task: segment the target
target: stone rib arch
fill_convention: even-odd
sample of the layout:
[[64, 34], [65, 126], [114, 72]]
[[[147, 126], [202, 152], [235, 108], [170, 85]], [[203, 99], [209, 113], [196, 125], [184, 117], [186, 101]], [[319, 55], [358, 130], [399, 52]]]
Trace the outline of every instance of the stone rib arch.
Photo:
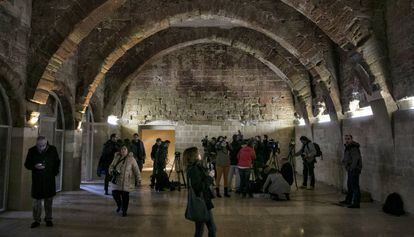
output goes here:
[[[104, 110], [107, 113], [111, 113], [113, 107], [120, 98], [128, 86], [132, 81], [141, 71], [145, 66], [150, 64], [160, 58], [171, 53], [184, 48], [199, 44], [203, 44], [210, 43], [220, 44], [232, 47], [243, 51], [253, 56], [258, 60], [270, 68], [275, 74], [279, 76], [286, 81], [290, 88], [294, 86], [292, 82], [288, 79], [284, 72], [273, 63], [270, 61], [263, 55], [259, 52], [254, 52], [241, 42], [237, 42], [237, 40], [232, 40], [220, 37], [215, 36], [211, 36], [211, 37], [189, 41], [177, 44], [159, 51], [155, 53], [146, 60], [140, 65], [136, 65], [136, 70], [123, 79], [122, 82], [113, 87], [109, 87], [113, 92], [106, 101]], [[304, 99], [296, 94], [295, 97], [300, 97], [302, 101]]]
[[[68, 12], [68, 16], [60, 18], [63, 20], [69, 18], [73, 19], [74, 15], [82, 15], [89, 10], [91, 11], [81, 20], [71, 27], [57, 27], [47, 33], [47, 37], [43, 37], [43, 39], [35, 44], [35, 56], [41, 59], [32, 63], [32, 66], [29, 70], [29, 74], [33, 76], [29, 80], [29, 86], [35, 86], [35, 88], [29, 88], [29, 99], [33, 102], [40, 104], [46, 104], [49, 94], [55, 81], [55, 77], [57, 72], [65, 60], [69, 58], [76, 50], [81, 41], [101, 22], [127, 1], [125, 0], [109, 0], [99, 4], [102, 1], [87, 1], [83, 4], [77, 2]], [[84, 6], [89, 4], [93, 5], [88, 8]], [[61, 34], [66, 35], [63, 40]]]
[[[124, 28], [125, 23], [119, 23], [108, 21], [101, 24], [103, 26], [109, 24], [118, 30], [113, 33], [117, 36], [114, 42], [121, 42], [117, 48], [111, 55], [105, 59], [106, 64], [116, 59], [134, 45], [134, 41], [139, 41], [148, 36], [174, 25], [187, 19], [191, 19], [203, 17], [210, 20], [212, 16], [229, 19], [228, 21], [246, 26], [268, 35], [283, 45], [294, 55], [298, 56], [301, 62], [309, 68], [326, 68], [316, 71], [329, 72], [321, 76], [321, 80], [325, 81], [330, 89], [332, 73], [324, 66], [324, 49], [329, 42], [321, 42], [321, 38], [316, 37], [322, 33], [320, 32], [315, 33], [315, 27], [312, 27], [313, 23], [310, 22], [299, 13], [282, 3], [273, 1], [264, 1], [259, 4], [250, 1], [240, 0], [236, 1], [229, 1], [223, 4], [223, 1], [217, 1], [165, 2], [161, 3], [153, 1], [144, 6], [140, 5], [135, 7], [136, 3], [130, 2], [130, 11], [123, 8], [114, 16], [131, 16], [130, 23]], [[100, 69], [105, 72], [109, 69], [108, 65], [105, 65]], [[333, 96], [338, 97], [339, 91], [332, 91]], [[336, 103], [337, 111], [341, 111], [341, 105]], [[98, 83], [91, 83], [93, 88]], [[98, 81], [103, 78], [97, 78]]]

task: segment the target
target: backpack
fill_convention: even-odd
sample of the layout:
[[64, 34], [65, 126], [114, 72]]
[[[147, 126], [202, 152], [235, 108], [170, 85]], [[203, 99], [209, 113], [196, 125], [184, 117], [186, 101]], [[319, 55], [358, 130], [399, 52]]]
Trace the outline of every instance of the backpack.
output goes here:
[[315, 158], [318, 157], [322, 157], [322, 155], [323, 155], [320, 147], [317, 143], [313, 143], [314, 147], [315, 147], [316, 153]]
[[316, 151], [316, 153], [315, 157], [321, 157], [322, 156], [322, 152], [320, 147], [317, 143], [313, 143]]
[[386, 213], [397, 216], [400, 216], [405, 214], [403, 203], [401, 196], [397, 193], [396, 194], [395, 192], [388, 195], [385, 202], [383, 206], [383, 211]]

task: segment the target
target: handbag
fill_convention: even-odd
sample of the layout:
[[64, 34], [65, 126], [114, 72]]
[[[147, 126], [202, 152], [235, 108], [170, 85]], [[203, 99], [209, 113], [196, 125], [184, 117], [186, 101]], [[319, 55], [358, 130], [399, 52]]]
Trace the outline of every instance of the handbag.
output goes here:
[[120, 164], [123, 160], [125, 164], [126, 157], [124, 158], [119, 160], [114, 167], [110, 175], [111, 177], [110, 176], [111, 183], [116, 184], [117, 184], [118, 178], [120, 174], [121, 173], [116, 170], [116, 169], [119, 164]]
[[211, 219], [210, 218], [210, 214], [207, 208], [203, 195], [201, 193], [200, 197], [197, 197], [192, 186], [191, 185], [191, 181], [192, 180], [188, 179], [189, 184], [188, 199], [187, 205], [185, 213], [185, 218], [191, 221], [196, 222], [206, 222]]

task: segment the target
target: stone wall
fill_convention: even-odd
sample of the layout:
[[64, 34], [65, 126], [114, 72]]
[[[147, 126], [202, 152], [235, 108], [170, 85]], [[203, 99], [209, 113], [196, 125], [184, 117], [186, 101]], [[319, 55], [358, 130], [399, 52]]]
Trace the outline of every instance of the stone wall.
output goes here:
[[[387, 132], [384, 125], [380, 126], [381, 119], [373, 116], [358, 118], [346, 119], [342, 121], [342, 124], [333, 123], [319, 124], [314, 124], [312, 128], [306, 127], [296, 127], [295, 131], [297, 142], [301, 135], [305, 135], [311, 138], [315, 142], [319, 144], [324, 154], [324, 159], [318, 162], [316, 166], [316, 179], [341, 189], [346, 189], [346, 183], [345, 173], [340, 164], [343, 152], [342, 137], [345, 134], [352, 134], [356, 142], [360, 143], [363, 162], [363, 170], [361, 176], [360, 184], [362, 190], [370, 192], [375, 200], [383, 202], [388, 194], [392, 192], [397, 192], [401, 194], [405, 202], [407, 211], [414, 212], [414, 207], [411, 202], [414, 197], [414, 190], [412, 184], [414, 181], [414, 166], [412, 157], [414, 144], [414, 111], [411, 110], [395, 112], [393, 122], [393, 136]], [[297, 171], [301, 173], [302, 165], [298, 161]], [[300, 145], [297, 145], [296, 150], [300, 149]]]
[[414, 2], [409, 0], [394, 0], [392, 1], [387, 1], [387, 13], [386, 18], [389, 54], [390, 64], [393, 81], [394, 91], [393, 89], [394, 96], [398, 99], [404, 98], [406, 96], [414, 96], [414, 20]]
[[292, 122], [294, 110], [291, 93], [286, 83], [279, 78], [269, 69], [251, 56], [226, 46], [209, 44], [204, 44], [186, 48], [166, 56], [145, 68], [136, 78], [130, 86], [126, 96], [123, 118], [140, 122], [155, 120], [198, 121], [225, 121], [230, 119], [240, 121], [270, 121], [279, 120]]

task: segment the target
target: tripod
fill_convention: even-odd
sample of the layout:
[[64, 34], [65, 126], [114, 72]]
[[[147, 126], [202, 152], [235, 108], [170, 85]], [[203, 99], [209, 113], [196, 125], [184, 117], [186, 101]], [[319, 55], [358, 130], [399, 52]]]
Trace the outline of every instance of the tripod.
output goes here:
[[289, 145], [289, 151], [288, 156], [287, 158], [289, 163], [291, 164], [293, 173], [294, 175], [294, 180], [297, 191], [298, 189], [296, 173], [294, 158], [295, 148], [295, 143], [293, 142], [292, 141]]
[[276, 170], [280, 170], [278, 159], [275, 151], [273, 151], [272, 154], [271, 158], [269, 159], [268, 166], [271, 167], [275, 168]]
[[[175, 169], [177, 176], [177, 180], [180, 185], [179, 186], [187, 187], [185, 178], [184, 173], [182, 166], [180, 155], [180, 153], [176, 151], [174, 161], [173, 163], [170, 171], [168, 177], [170, 179], [172, 173], [174, 169]], [[184, 182], [181, 184], [180, 178]]]

